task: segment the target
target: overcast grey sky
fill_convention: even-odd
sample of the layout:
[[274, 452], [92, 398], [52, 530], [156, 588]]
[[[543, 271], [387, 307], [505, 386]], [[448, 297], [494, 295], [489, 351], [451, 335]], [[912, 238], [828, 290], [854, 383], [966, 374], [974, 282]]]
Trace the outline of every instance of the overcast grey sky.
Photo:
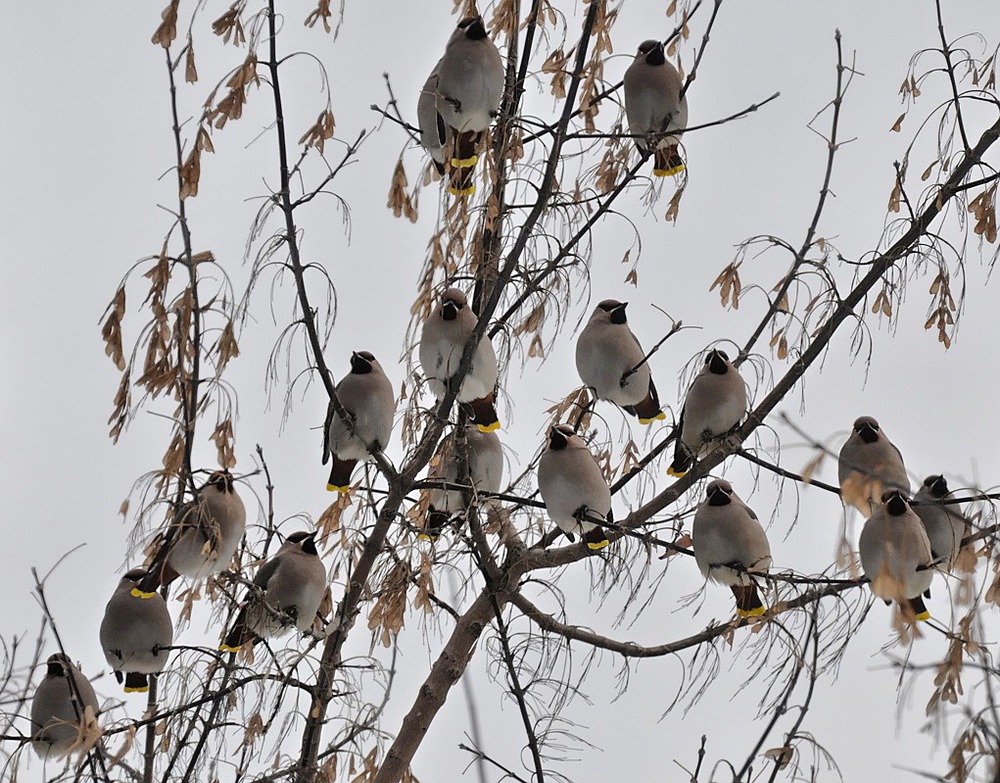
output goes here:
[[[0, 477], [8, 535], [0, 556], [0, 635], [30, 634], [40, 621], [29, 568], [45, 572], [77, 546], [49, 578], [50, 601], [65, 643], [103, 697], [119, 698], [97, 641], [103, 607], [125, 565], [134, 517], [117, 514], [137, 477], [158, 467], [166, 443], [168, 403], [159, 400], [140, 415], [115, 447], [105, 433], [118, 378], [100, 342], [100, 316], [131, 264], [159, 251], [175, 200], [167, 86], [162, 50], [148, 42], [160, 14], [156, 5], [117, 1], [95, 4], [19, 3], [8, 8], [0, 91], [6, 98], [0, 207], [7, 228], [0, 270], [5, 305], [0, 309], [1, 441], [9, 450]], [[932, 2], [725, 2], [689, 99], [692, 124], [719, 119], [780, 91], [781, 97], [750, 117], [687, 137], [689, 181], [676, 225], [662, 221], [673, 183], [647, 208], [642, 184], [633, 186], [619, 204], [642, 238], [637, 289], [627, 285], [620, 260], [635, 238], [627, 220], [607, 219], [595, 231], [590, 297], [628, 299], [632, 328], [648, 346], [670, 327], [655, 305], [698, 329], [679, 333], [650, 362], [663, 399], [676, 407], [685, 364], [713, 340], [744, 341], [761, 315], [763, 297], [748, 290], [739, 312], [724, 311], [710, 285], [746, 237], [767, 233], [800, 245], [824, 174], [826, 142], [806, 126], [834, 95], [837, 27], [841, 30], [846, 61], [858, 69], [844, 104], [833, 194], [818, 232], [854, 261], [878, 247], [894, 172], [919, 122], [947, 96], [942, 78], [932, 78], [898, 134], [889, 130], [902, 110], [898, 90], [912, 53], [938, 43]], [[337, 287], [339, 309], [327, 361], [341, 375], [352, 350], [373, 350], [399, 389], [409, 309], [436, 214], [436, 186], [423, 190], [417, 225], [393, 218], [384, 205], [394, 164], [408, 137], [367, 108], [387, 99], [382, 73], [387, 71], [404, 116], [413, 122], [417, 92], [455, 24], [449, 1], [434, 3], [349, 3], [340, 37], [300, 29], [304, 5], [293, 10], [282, 50], [308, 49], [328, 67], [338, 140], [376, 129], [334, 187], [350, 207], [349, 234], [334, 199], [318, 199], [301, 214], [304, 257], [325, 265]], [[931, 278], [908, 269], [909, 289], [893, 330], [871, 317], [873, 362], [852, 359], [847, 330], [780, 409], [836, 450], [855, 416], [873, 414], [902, 451], [913, 480], [942, 471], [957, 485], [998, 485], [994, 292], [973, 240], [966, 261], [968, 296], [958, 339], [947, 353], [925, 329]], [[605, 653], [583, 687], [592, 701], [577, 700], [564, 714], [596, 748], [575, 747], [558, 769], [576, 781], [680, 779], [674, 760], [693, 766], [700, 735], [708, 734], [708, 759], [744, 760], [761, 728], [753, 722], [760, 689], [733, 692], [756, 669], [739, 652], [719, 646], [721, 677], [691, 710], [661, 716], [679, 686], [680, 661], [656, 658], [634, 667], [629, 693], [613, 700], [620, 661]], [[922, 729], [930, 677], [904, 698], [880, 648], [891, 640], [890, 612], [878, 602], [845, 656], [838, 678], [821, 680], [805, 726], [833, 756], [847, 781], [911, 779], [899, 767], [944, 771], [946, 750]], [[226, 377], [238, 391], [237, 472], [250, 471], [255, 443], [264, 448], [276, 486], [277, 518], [320, 514], [329, 502], [320, 455], [324, 397], [320, 386], [300, 387], [285, 418], [283, 390], [265, 394], [265, 362], [293, 308], [293, 288], [263, 284], [253, 296], [252, 315]], [[200, 196], [187, 202], [196, 250], [213, 250], [241, 293], [248, 279], [243, 249], [262, 194], [276, 184], [268, 91], [252, 89], [245, 116], [213, 136], [216, 154], [204, 158]], [[696, 615], [680, 601], [702, 585], [693, 562], [677, 562], [640, 618], [614, 625], [627, 595], [595, 595], [584, 563], [562, 577], [571, 622], [642, 643], [664, 643], [730, 617], [729, 592], [710, 586]], [[764, 477], [756, 491], [744, 464], [728, 464], [725, 474], [769, 526], [775, 567], [815, 573], [831, 563], [842, 512], [838, 501], [816, 490], [788, 491], [778, 506], [775, 482]], [[508, 366], [501, 414], [510, 468], [527, 464], [541, 443], [546, 408], [576, 385], [572, 330], [593, 306], [584, 295], [545, 360]], [[489, 750], [515, 766], [522, 742], [516, 709], [480, 648], [473, 672]], [[457, 780], [468, 758], [455, 748], [465, 730], [464, 706], [456, 691], [414, 761], [420, 780]], [[662, 3], [624, 3], [604, 75], [619, 80], [639, 40], [668, 34]], [[442, 638], [435, 625], [425, 638], [414, 614], [399, 645], [406, 678], [398, 682], [384, 728], [395, 730]], [[242, 56], [210, 40], [205, 30], [226, 6], [209, 4], [195, 40], [201, 83], [181, 88], [182, 117], [196, 116], [211, 84]], [[298, 138], [323, 106], [317, 64], [304, 56], [287, 69], [285, 86], [290, 138]], [[995, 36], [1000, 19], [995, 0], [945, 2], [948, 37], [974, 31]], [[771, 289], [788, 265], [776, 252], [745, 263], [742, 283]], [[801, 470], [812, 454], [777, 422], [786, 466]], [[914, 662], [934, 661], [943, 648], [938, 634], [928, 634], [911, 651]], [[132, 287], [125, 326], [127, 344], [138, 335], [141, 288]], [[179, 641], [213, 643], [219, 632], [198, 618]], [[541, 118], [553, 113], [545, 80], [527, 104]], [[911, 180], [931, 159], [932, 128], [914, 153]], [[197, 464], [212, 465], [211, 420], [203, 425]], [[700, 15], [681, 51], [687, 67], [705, 26]], [[404, 159], [412, 183], [423, 163], [422, 152], [409, 148]], [[614, 434], [639, 427], [602, 408]], [[616, 106], [605, 105], [596, 121], [606, 131], [617, 118]], [[242, 491], [251, 509], [264, 484], [258, 476]], [[949, 621], [940, 584], [930, 608]], [[139, 716], [145, 702], [129, 696], [123, 715]], [[357, 630], [350, 653], [367, 654], [366, 635]], [[41, 779], [42, 766], [33, 759], [21, 781]], [[404, 457], [398, 434], [386, 452], [397, 463]], [[659, 489], [665, 486], [665, 461], [650, 472]], [[818, 476], [836, 481], [829, 461]], [[339, 161], [340, 149], [331, 141], [327, 157]], [[766, 356], [776, 376], [786, 364]], [[828, 113], [814, 127], [827, 133]]]

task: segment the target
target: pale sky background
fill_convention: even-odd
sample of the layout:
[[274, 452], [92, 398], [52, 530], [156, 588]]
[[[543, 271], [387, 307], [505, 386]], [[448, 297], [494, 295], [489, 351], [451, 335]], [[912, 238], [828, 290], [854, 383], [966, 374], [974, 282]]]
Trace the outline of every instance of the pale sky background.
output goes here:
[[[64, 553], [83, 544], [48, 578], [49, 599], [65, 644], [104, 697], [120, 697], [100, 651], [96, 627], [126, 559], [132, 518], [117, 513], [137, 477], [158, 466], [167, 441], [162, 399], [140, 415], [115, 447], [105, 425], [119, 379], [100, 342], [100, 316], [132, 263], [158, 251], [176, 203], [163, 50], [149, 44], [161, 7], [120, 1], [95, 4], [18, 3], [7, 9], [0, 91], [6, 97], [0, 207], [7, 228], [2, 265], [0, 441], [8, 448], [0, 488], [6, 503], [7, 543], [0, 552], [0, 636], [32, 635], [40, 618], [29, 568], [46, 573]], [[709, 287], [744, 239], [760, 233], [782, 237], [798, 248], [813, 212], [826, 161], [825, 142], [806, 125], [835, 94], [834, 29], [841, 29], [845, 59], [859, 70], [844, 103], [838, 154], [830, 202], [818, 232], [856, 260], [878, 246], [894, 173], [918, 122], [947, 96], [941, 76], [930, 79], [899, 134], [889, 130], [902, 110], [898, 91], [913, 52], [938, 45], [933, 5], [929, 0], [878, 2], [725, 2], [689, 100], [691, 124], [716, 120], [780, 91], [781, 98], [743, 120], [690, 135], [686, 141], [690, 179], [676, 226], [662, 221], [672, 183], [649, 210], [637, 183], [617, 203], [642, 234], [639, 287], [626, 286], [620, 259], [633, 240], [625, 221], [603, 220], [595, 233], [591, 297], [628, 299], [631, 327], [648, 346], [670, 326], [653, 304], [699, 329], [676, 335], [650, 362], [664, 402], [676, 406], [684, 365], [714, 339], [744, 341], [762, 314], [762, 297], [747, 291], [740, 312], [723, 311]], [[955, 486], [1000, 484], [994, 389], [1000, 379], [992, 355], [997, 319], [976, 238], [966, 260], [968, 299], [957, 341], [947, 353], [924, 328], [931, 277], [912, 274], [895, 335], [872, 317], [873, 363], [852, 359], [846, 329], [780, 409], [836, 449], [856, 416], [874, 414], [901, 450], [915, 483], [930, 473], [944, 472]], [[399, 389], [408, 312], [435, 217], [436, 186], [423, 190], [419, 224], [394, 219], [384, 205], [395, 160], [409, 141], [397, 126], [384, 122], [333, 186], [352, 208], [349, 237], [333, 199], [318, 199], [300, 213], [304, 258], [325, 264], [337, 286], [339, 309], [327, 361], [336, 374], [346, 372], [350, 350], [372, 350]], [[659, 720], [678, 686], [679, 659], [652, 659], [633, 667], [630, 692], [613, 699], [620, 659], [605, 653], [583, 686], [591, 703], [578, 699], [563, 713], [595, 748], [577, 745], [553, 768], [576, 781], [682, 779], [674, 761], [693, 767], [700, 735], [708, 734], [706, 765], [723, 756], [740, 765], [759, 734], [758, 688], [735, 689], [758, 669], [737, 646], [717, 646], [722, 675], [687, 714], [678, 709]], [[804, 725], [833, 756], [846, 780], [917, 780], [901, 767], [945, 773], [947, 750], [923, 724], [931, 674], [906, 696], [880, 648], [893, 639], [889, 612], [879, 602], [847, 651], [838, 677], [821, 679]], [[387, 101], [381, 73], [387, 71], [404, 115], [413, 122], [417, 92], [455, 24], [450, 1], [349, 3], [340, 38], [300, 27], [308, 5], [295, 4], [282, 50], [309, 49], [329, 68], [338, 139], [351, 140], [380, 123], [368, 105]], [[325, 395], [315, 383], [282, 418], [282, 392], [264, 394], [264, 363], [292, 310], [293, 288], [264, 282], [254, 294], [253, 320], [225, 377], [238, 389], [237, 472], [252, 470], [254, 444], [262, 444], [274, 479], [278, 518], [320, 514], [329, 501], [320, 454]], [[268, 89], [251, 90], [244, 117], [213, 136], [217, 154], [204, 157], [200, 196], [187, 202], [196, 250], [212, 250], [242, 293], [249, 273], [242, 254], [260, 196], [277, 182]], [[693, 562], [677, 561], [636, 623], [614, 626], [627, 595], [590, 593], [589, 565], [578, 564], [560, 581], [573, 623], [644, 644], [662, 644], [731, 617], [731, 595], [710, 585], [696, 617], [679, 603], [702, 584]], [[767, 476], [755, 493], [744, 465], [728, 463], [726, 475], [769, 527], [775, 566], [813, 574], [831, 563], [841, 512], [837, 500], [818, 490], [801, 491], [798, 519], [792, 491], [773, 516], [776, 484]], [[545, 408], [576, 384], [571, 332], [593, 303], [576, 300], [565, 333], [544, 361], [508, 367], [502, 438], [515, 465], [526, 464], [541, 442]], [[471, 667], [490, 754], [516, 769], [524, 739], [516, 709], [481, 646]], [[422, 781], [458, 780], [469, 758], [457, 748], [467, 724], [461, 690], [456, 688], [413, 762]], [[402, 671], [383, 728], [395, 731], [443, 638], [412, 615], [400, 644]], [[211, 39], [209, 25], [226, 7], [211, 3], [198, 20], [195, 42], [201, 83], [181, 87], [182, 117], [196, 116], [211, 84], [244, 55]], [[669, 34], [663, 3], [630, 2], [621, 10], [604, 76], [619, 80], [640, 40]], [[316, 62], [302, 57], [283, 76], [290, 139], [303, 133], [324, 105]], [[948, 36], [1000, 30], [996, 0], [945, 3]], [[743, 264], [743, 284], [775, 285], [788, 257], [771, 254]], [[785, 445], [782, 464], [800, 470], [812, 456], [795, 435], [775, 424]], [[928, 633], [911, 651], [914, 662], [935, 662], [943, 649], [939, 634]], [[132, 287], [125, 325], [127, 343], [137, 337], [143, 293]], [[910, 187], [931, 158], [932, 127], [911, 164]], [[709, 14], [705, 7], [681, 53], [689, 67]], [[212, 465], [211, 418], [202, 424], [197, 464]], [[528, 103], [535, 114], [552, 116], [546, 79]], [[409, 147], [404, 160], [412, 183], [424, 161], [421, 151]], [[947, 624], [944, 583], [936, 583], [932, 612]], [[347, 652], [366, 655], [368, 634], [358, 627]], [[264, 482], [257, 477], [241, 490], [251, 510]], [[197, 620], [177, 641], [193, 644], [206, 624]], [[596, 122], [609, 130], [618, 110], [607, 103]], [[33, 757], [21, 781], [41, 779], [43, 766]], [[145, 701], [127, 696], [124, 714], [139, 717]], [[600, 407], [615, 434], [623, 430], [619, 413]], [[397, 433], [386, 454], [397, 463], [404, 457]], [[650, 471], [659, 488], [666, 486], [662, 458]], [[972, 113], [970, 134], [977, 139], [985, 121]], [[327, 158], [336, 162], [342, 151], [330, 141]], [[775, 377], [787, 366], [768, 356]], [[954, 721], [941, 732], [946, 744], [953, 738]], [[446, 598], [450, 588], [441, 573], [437, 587]], [[819, 477], [836, 481], [829, 462]], [[781, 744], [781, 728], [764, 747]], [[967, 43], [981, 57], [982, 42]]]

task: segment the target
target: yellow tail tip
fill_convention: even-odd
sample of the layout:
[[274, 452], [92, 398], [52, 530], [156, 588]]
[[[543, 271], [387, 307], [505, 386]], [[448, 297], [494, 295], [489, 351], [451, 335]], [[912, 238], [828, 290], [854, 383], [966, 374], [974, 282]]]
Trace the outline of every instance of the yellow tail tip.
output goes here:
[[417, 534], [417, 539], [421, 541], [429, 541], [434, 542], [438, 537], [425, 531], [422, 531]]
[[671, 477], [677, 478], [681, 478], [688, 472], [687, 470], [679, 471], [675, 470], [671, 465], [667, 470], [667, 475]]
[[648, 425], [658, 420], [665, 420], [666, 416], [662, 411], [652, 417], [648, 418], [644, 418], [640, 417], [639, 422], [644, 425]]
[[684, 170], [686, 165], [681, 164], [667, 169], [654, 168], [653, 171], [654, 176], [661, 177], [675, 176]]
[[493, 432], [501, 428], [501, 424], [498, 420], [494, 422], [486, 425], [478, 424], [476, 426], [479, 431], [485, 433]]
[[476, 191], [474, 184], [464, 189], [455, 187], [449, 187], [449, 191], [452, 195], [459, 196], [473, 195]]
[[926, 621], [930, 620], [931, 616], [928, 610], [919, 613], [914, 616], [917, 621]]
[[327, 482], [326, 490], [330, 492], [339, 492], [343, 494], [347, 494], [350, 489], [350, 485], [337, 486]]
[[461, 158], [453, 157], [451, 160], [451, 166], [455, 168], [470, 168], [475, 166], [478, 161], [478, 155], [475, 154], [467, 158]]
[[604, 540], [597, 542], [586, 542], [587, 548], [593, 551], [597, 551], [602, 549], [608, 546], [610, 542], [605, 538]]
[[749, 610], [745, 610], [737, 608], [737, 615], [741, 618], [747, 619], [745, 618], [759, 617], [764, 615], [766, 611], [766, 606], [761, 606]]
[[123, 689], [125, 693], [145, 693], [149, 691], [149, 687], [150, 686], [146, 685], [141, 687], [135, 687], [127, 686]]
[[239, 651], [240, 646], [234, 646], [224, 643], [219, 646], [219, 650], [225, 652], [229, 652], [234, 653]]
[[130, 593], [133, 597], [144, 599], [149, 599], [156, 595], [156, 592], [146, 592], [141, 590], [137, 587], [133, 587]]

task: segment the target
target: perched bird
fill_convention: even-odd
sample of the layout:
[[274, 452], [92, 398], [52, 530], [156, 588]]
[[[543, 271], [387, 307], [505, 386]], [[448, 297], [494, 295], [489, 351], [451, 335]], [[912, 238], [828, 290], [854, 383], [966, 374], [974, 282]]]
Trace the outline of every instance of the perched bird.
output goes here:
[[644, 154], [654, 153], [654, 175], [659, 177], [676, 175], [684, 169], [685, 165], [678, 151], [679, 137], [672, 132], [682, 132], [687, 127], [688, 109], [686, 97], [681, 95], [682, 83], [676, 68], [665, 58], [663, 42], [648, 39], [640, 45], [633, 61], [624, 74], [624, 91], [625, 107], [630, 133], [641, 137], [635, 139], [637, 145]]
[[336, 389], [337, 398], [350, 416], [350, 425], [337, 413], [331, 400], [324, 426], [323, 465], [332, 457], [331, 471], [326, 490], [345, 493], [349, 491], [351, 475], [358, 461], [367, 461], [370, 457], [369, 445], [384, 449], [389, 442], [395, 411], [395, 400], [392, 385], [378, 362], [370, 352], [362, 351], [351, 354], [351, 372], [338, 383]]
[[497, 115], [504, 90], [505, 71], [499, 51], [490, 38], [480, 16], [463, 18], [447, 43], [443, 57], [438, 61], [424, 85], [418, 101], [418, 119], [421, 135], [421, 143], [430, 153], [439, 172], [443, 174], [448, 156], [452, 172], [449, 188], [453, 195], [467, 195], [475, 192], [472, 178], [484, 132]]
[[706, 357], [704, 365], [689, 388], [677, 427], [680, 436], [676, 439], [674, 459], [668, 470], [668, 476], [682, 477], [690, 468], [695, 458], [704, 454], [708, 443], [714, 439], [724, 435], [737, 426], [747, 412], [747, 396], [743, 379], [724, 351], [714, 348]]
[[706, 490], [706, 499], [699, 507], [693, 520], [692, 537], [695, 559], [699, 569], [706, 578], [721, 584], [729, 585], [736, 599], [738, 616], [743, 618], [764, 615], [765, 608], [759, 596], [753, 573], [766, 573], [772, 561], [769, 543], [757, 516], [735, 493], [730, 483], [721, 479], [710, 482]]
[[859, 550], [862, 567], [866, 577], [870, 579], [872, 592], [887, 603], [894, 601], [910, 606], [916, 620], [927, 620], [930, 616], [923, 602], [922, 594], [928, 595], [933, 573], [931, 566], [933, 559], [929, 541], [920, 518], [914, 513], [901, 490], [891, 489], [884, 493], [882, 501], [864, 525], [859, 541]]
[[95, 718], [99, 711], [98, 699], [90, 682], [65, 654], [56, 653], [48, 657], [46, 674], [36, 689], [32, 700], [31, 717], [33, 731], [31, 741], [36, 754], [43, 759], [65, 755], [78, 739], [86, 708], [90, 708]]
[[958, 506], [948, 505], [942, 503], [950, 494], [946, 479], [940, 475], [933, 475], [927, 477], [914, 496], [916, 503], [913, 509], [922, 522], [926, 531], [934, 560], [949, 571], [953, 567], [960, 551], [963, 538], [970, 534], [970, 523], [958, 510]]
[[855, 420], [851, 434], [839, 452], [838, 472], [842, 501], [853, 506], [867, 518], [881, 503], [884, 492], [891, 489], [898, 489], [908, 496], [910, 491], [909, 482], [900, 452], [885, 435], [874, 418], [864, 415]]
[[470, 488], [464, 491], [437, 489], [431, 490], [428, 516], [425, 528], [417, 537], [426, 540], [436, 539], [453, 515], [465, 512], [468, 507], [466, 496], [481, 491], [499, 493], [503, 475], [503, 459], [500, 441], [495, 432], [482, 432], [474, 426], [466, 426], [462, 440], [458, 436], [458, 431], [454, 431], [443, 439], [438, 451], [438, 464], [429, 474], [428, 478], [455, 484], [461, 484]]
[[[419, 359], [431, 391], [439, 400], [446, 394], [448, 380], [458, 371], [464, 347], [475, 329], [478, 319], [462, 290], [452, 287], [445, 291], [440, 303], [423, 324], [419, 347]], [[501, 428], [494, 405], [494, 394], [498, 373], [497, 358], [488, 336], [484, 335], [475, 352], [468, 372], [463, 380], [457, 396], [480, 431], [489, 432]]]
[[598, 524], [587, 519], [586, 516], [596, 516], [605, 520], [611, 520], [611, 494], [607, 481], [596, 460], [581, 437], [575, 434], [573, 428], [567, 425], [558, 425], [551, 428], [546, 449], [541, 456], [538, 467], [538, 488], [550, 517], [572, 541], [574, 532], [581, 532], [588, 549], [597, 550], [608, 545], [609, 541], [603, 528]]
[[120, 684], [124, 673], [124, 692], [145, 692], [149, 690], [147, 675], [161, 672], [165, 668], [173, 638], [172, 622], [164, 598], [157, 592], [147, 599], [136, 595], [136, 588], [147, 572], [143, 569], [132, 569], [123, 576], [107, 605], [100, 629], [100, 640], [105, 656]]
[[231, 562], [245, 530], [246, 514], [243, 502], [235, 489], [232, 475], [226, 470], [214, 471], [192, 501], [178, 508], [146, 575], [136, 588], [139, 597], [150, 598], [160, 585], [169, 584], [180, 575], [196, 580], [223, 571]]
[[302, 633], [310, 632], [327, 586], [327, 575], [315, 545], [315, 533], [300, 531], [288, 536], [275, 555], [260, 567], [253, 581], [255, 588], [244, 603], [234, 625], [220, 646], [223, 651], [235, 652], [244, 644], [279, 635], [294, 624]]
[[665, 415], [661, 410], [657, 392], [641, 346], [628, 325], [625, 311], [628, 304], [609, 299], [598, 304], [578, 339], [575, 353], [578, 372], [584, 384], [594, 389], [598, 398], [617, 404], [630, 414], [638, 417], [642, 425], [664, 419]]

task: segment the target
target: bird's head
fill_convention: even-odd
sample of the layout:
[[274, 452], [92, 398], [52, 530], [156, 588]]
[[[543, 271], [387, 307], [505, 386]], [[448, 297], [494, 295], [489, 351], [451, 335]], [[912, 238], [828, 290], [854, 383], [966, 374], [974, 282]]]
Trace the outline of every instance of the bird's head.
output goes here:
[[368, 351], [352, 352], [351, 361], [351, 374], [367, 374], [371, 372], [376, 361], [374, 355]]
[[927, 489], [934, 498], [940, 499], [949, 494], [949, 488], [946, 479], [941, 475], [930, 475], [923, 482], [923, 486]]
[[315, 544], [315, 532], [298, 531], [289, 535], [285, 540], [286, 545], [289, 543], [297, 545], [300, 550], [308, 554], [318, 555], [318, 551]]
[[49, 656], [46, 664], [47, 668], [46, 677], [64, 677], [68, 675], [71, 665], [68, 656], [60, 652]]
[[235, 490], [232, 476], [228, 470], [219, 470], [211, 473], [206, 483], [204, 488], [213, 487], [218, 491], [222, 493], [231, 493]]
[[548, 444], [550, 450], [561, 450], [566, 448], [575, 433], [572, 427], [566, 424], [562, 424], [551, 427]]
[[729, 358], [727, 353], [720, 349], [713, 349], [707, 356], [705, 360], [705, 364], [712, 373], [722, 375], [727, 373], [729, 368]]
[[900, 516], [905, 514], [909, 507], [908, 501], [902, 491], [894, 489], [885, 492], [882, 496], [882, 501], [885, 506], [887, 513], [891, 516]]
[[484, 25], [482, 18], [478, 16], [468, 17], [461, 20], [458, 25], [459, 29], [464, 31], [465, 36], [471, 40], [480, 40], [487, 37], [488, 33]]
[[664, 47], [661, 41], [651, 39], [642, 42], [638, 49], [638, 54], [644, 57], [645, 61], [648, 65], [657, 66], [664, 64], [665, 60]]
[[627, 302], [621, 302], [611, 299], [607, 299], [599, 303], [597, 307], [599, 311], [606, 313], [611, 323], [618, 324], [625, 324], [627, 320], [626, 312]]
[[706, 497], [709, 506], [718, 506], [727, 505], [732, 502], [733, 488], [729, 482], [721, 479], [718, 479], [711, 482], [706, 489]]
[[467, 305], [467, 298], [464, 292], [457, 288], [452, 287], [447, 290], [442, 297], [441, 308], [441, 317], [446, 321], [450, 321], [455, 319], [460, 311], [464, 309]]
[[870, 444], [876, 442], [879, 438], [880, 427], [878, 423], [873, 417], [867, 416], [857, 418], [853, 425], [853, 429], [864, 442]]

